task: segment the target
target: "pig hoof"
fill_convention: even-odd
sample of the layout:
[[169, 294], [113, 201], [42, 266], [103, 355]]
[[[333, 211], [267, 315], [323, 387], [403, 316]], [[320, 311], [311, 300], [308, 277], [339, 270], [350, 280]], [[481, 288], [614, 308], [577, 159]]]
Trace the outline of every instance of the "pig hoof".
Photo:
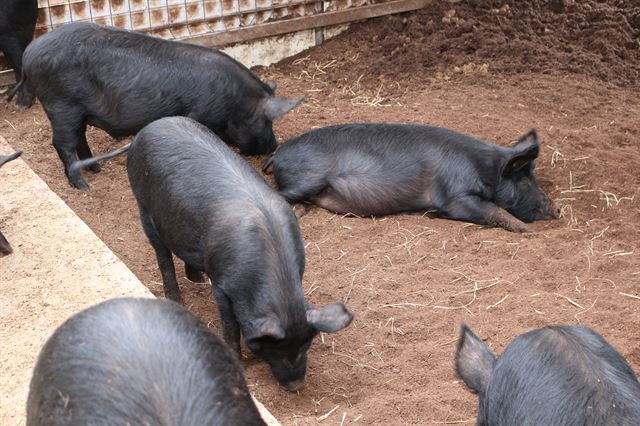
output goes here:
[[191, 273], [186, 273], [186, 279], [193, 283], [200, 284], [206, 283], [207, 281], [203, 273], [199, 273], [199, 272], [195, 273], [193, 272]]
[[205, 274], [200, 270], [185, 263], [185, 273], [187, 280], [193, 283], [206, 283], [207, 281]]
[[292, 209], [297, 219], [298, 218], [299, 219], [308, 213], [309, 209], [307, 205], [301, 204], [296, 204], [292, 206]]
[[86, 169], [91, 171], [95, 173], [97, 173], [101, 171], [101, 165], [97, 163], [95, 163], [91, 165], [86, 167]]
[[174, 293], [167, 293], [169, 294], [165, 294], [165, 298], [173, 301], [177, 303], [182, 305], [183, 303], [183, 301], [181, 296], [178, 292], [178, 294]]
[[77, 189], [83, 190], [87, 190], [91, 187], [81, 178], [77, 179], [75, 179], [70, 181], [71, 186]]
[[514, 232], [521, 233], [532, 233], [533, 231], [527, 226], [523, 224], [517, 224], [513, 226], [511, 230]]
[[304, 384], [304, 379], [299, 379], [297, 380], [290, 381], [288, 382], [280, 383], [284, 388], [291, 392], [294, 392], [299, 390], [303, 388]]

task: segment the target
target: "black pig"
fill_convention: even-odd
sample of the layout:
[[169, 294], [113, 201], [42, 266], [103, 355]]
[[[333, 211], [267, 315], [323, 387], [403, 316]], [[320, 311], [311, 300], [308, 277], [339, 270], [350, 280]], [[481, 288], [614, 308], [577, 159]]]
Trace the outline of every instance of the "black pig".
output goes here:
[[[11, 254], [13, 250], [11, 246], [8, 241], [0, 231], [0, 256]], [[0, 167], [6, 163], [15, 159], [19, 157], [23, 152], [19, 150], [14, 153], [6, 156], [0, 156]]]
[[479, 426], [543, 425], [548, 426], [599, 426], [603, 425], [636, 426], [640, 420], [640, 385], [633, 371], [620, 354], [599, 335], [591, 329], [575, 326], [550, 326], [528, 332], [515, 339], [497, 359], [485, 343], [470, 331], [466, 326], [462, 325], [456, 356], [457, 372], [467, 386], [480, 395], [477, 422]]
[[38, 14], [38, 7], [37, 0], [2, 0], [0, 10], [0, 50], [3, 51], [8, 63], [14, 70], [16, 81], [20, 80], [21, 76], [23, 52], [32, 40]]
[[[127, 166], [130, 183], [139, 207], [143, 229], [154, 249], [163, 279], [165, 296], [180, 302], [180, 292], [176, 279], [172, 254], [184, 261], [187, 277], [193, 281], [202, 281], [201, 270], [211, 277], [213, 294], [219, 308], [225, 341], [239, 353], [241, 329], [247, 345], [253, 352], [268, 362], [279, 383], [290, 390], [300, 389], [306, 372], [307, 352], [317, 332], [336, 332], [349, 325], [353, 317], [341, 302], [317, 309], [305, 302], [301, 283], [305, 265], [304, 247], [297, 221], [288, 203], [270, 187], [254, 169], [205, 127], [188, 118], [171, 117], [155, 121], [141, 130], [130, 145]], [[112, 157], [129, 148], [126, 146], [110, 154], [76, 162], [73, 167], [83, 167], [95, 161]]]
[[74, 315], [61, 325], [48, 340], [41, 351], [32, 376], [27, 406], [27, 426], [119, 425], [265, 425], [248, 391], [241, 367], [232, 351], [195, 316], [177, 304], [164, 300], [150, 299], [120, 298], [106, 301]]
[[392, 214], [405, 211], [436, 210], [442, 217], [492, 226], [499, 226], [514, 232], [528, 232], [528, 228], [523, 222], [559, 217], [552, 202], [539, 187], [534, 170], [534, 161], [540, 150], [535, 130], [530, 131], [510, 148], [492, 144], [443, 128], [415, 125], [371, 124], [336, 125], [314, 130], [293, 139], [280, 146], [264, 166], [265, 172], [272, 163], [275, 180], [281, 194], [291, 202], [309, 201], [326, 209], [339, 213], [352, 213], [363, 216]]
[[[207, 126], [228, 143], [238, 146], [243, 154], [263, 154], [273, 151], [277, 145], [272, 128], [272, 121], [288, 112], [302, 101], [275, 96], [275, 89], [261, 81], [244, 66], [230, 57], [216, 50], [184, 43], [164, 40], [139, 33], [87, 23], [70, 23], [38, 38], [25, 50], [23, 79], [9, 97], [21, 90], [18, 107], [29, 107], [35, 96], [39, 99], [51, 123], [53, 144], [64, 166], [71, 185], [83, 189], [89, 188], [80, 173], [69, 175], [69, 167], [77, 158], [84, 159], [92, 156], [85, 134], [87, 124], [103, 129], [115, 138], [134, 134], [154, 120], [168, 116], [187, 116]], [[99, 171], [99, 165], [95, 162], [91, 167], [93, 171]]]

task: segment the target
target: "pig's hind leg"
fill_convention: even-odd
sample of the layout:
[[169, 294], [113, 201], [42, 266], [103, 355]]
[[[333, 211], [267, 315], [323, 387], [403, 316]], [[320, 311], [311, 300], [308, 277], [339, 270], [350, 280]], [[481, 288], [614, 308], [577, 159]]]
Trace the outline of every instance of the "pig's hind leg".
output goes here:
[[315, 196], [323, 191], [327, 185], [322, 179], [321, 181], [310, 179], [301, 179], [293, 183], [288, 183], [282, 186], [279, 191], [279, 194], [285, 198], [288, 202], [292, 204], [292, 208], [297, 218], [299, 218], [305, 215], [308, 211], [307, 207], [304, 203], [310, 201]]
[[89, 189], [89, 186], [82, 177], [79, 170], [75, 173], [70, 173], [70, 165], [77, 161], [76, 152], [78, 150], [82, 140], [86, 143], [85, 135], [86, 125], [82, 112], [67, 105], [60, 104], [47, 109], [47, 114], [51, 122], [52, 132], [52, 142], [65, 168], [65, 173], [71, 185], [76, 188], [81, 189]]
[[439, 212], [442, 217], [450, 219], [473, 222], [473, 223], [495, 227], [501, 227], [509, 231], [522, 233], [531, 231], [526, 224], [513, 216], [505, 210], [492, 203], [475, 196], [465, 196], [454, 200], [443, 207]]
[[[79, 140], [77, 148], [78, 159], [84, 159], [91, 158], [93, 155], [87, 142], [86, 137], [86, 123], [84, 129], [79, 135]], [[95, 162], [86, 168], [92, 171], [92, 172], [97, 173], [101, 171], [101, 167], [99, 163]]]
[[187, 279], [192, 282], [197, 283], [205, 283], [206, 279], [202, 271], [186, 263], [185, 264], [185, 274]]
[[165, 297], [178, 303], [182, 303], [180, 291], [176, 278], [175, 269], [171, 252], [164, 244], [161, 240], [150, 216], [141, 206], [140, 209], [140, 217], [144, 232], [154, 249], [159, 268], [162, 276]]

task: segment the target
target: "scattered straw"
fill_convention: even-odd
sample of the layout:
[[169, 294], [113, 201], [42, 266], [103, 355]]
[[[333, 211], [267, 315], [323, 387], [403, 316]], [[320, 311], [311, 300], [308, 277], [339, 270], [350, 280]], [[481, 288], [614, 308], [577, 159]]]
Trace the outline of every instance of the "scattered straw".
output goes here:
[[11, 126], [14, 131], [17, 131], [16, 127], [9, 121], [5, 119], [4, 121]]
[[518, 245], [515, 250], [513, 254], [512, 254], [510, 259], [513, 260], [514, 260], [515, 257], [519, 250], [520, 246]]
[[584, 307], [568, 297], [560, 294], [558, 293], [552, 293], [555, 295], [563, 298], [568, 301], [568, 302], [574, 306], [584, 310], [585, 309]]
[[586, 185], [574, 185], [573, 180], [572, 171], [569, 171], [569, 188], [565, 190], [560, 191], [561, 194], [568, 193], [574, 193], [591, 192], [595, 192], [595, 190], [591, 189], [585, 189]]
[[369, 365], [363, 363], [354, 357], [347, 354], [336, 352], [334, 350], [333, 354], [339, 356], [344, 357], [351, 360], [355, 362], [357, 364], [352, 365], [348, 363], [344, 362], [343, 363], [351, 367], [361, 367], [365, 368], [370, 369], [379, 373], [382, 373], [382, 371], [376, 368]]
[[[553, 147], [548, 147], [554, 150], [551, 157], [551, 164], [552, 168], [555, 168], [557, 164], [559, 164], [561, 160], [562, 162], [562, 167], [566, 167], [566, 159], [565, 157], [558, 149]], [[566, 137], [563, 139], [563, 143], [567, 139]]]
[[307, 57], [299, 58], [293, 61], [293, 65], [299, 65], [304, 62], [308, 61], [310, 58], [310, 56], [305, 56]]
[[365, 267], [357, 271], [353, 272], [348, 268], [345, 267], [346, 270], [351, 273], [347, 276], [351, 277], [363, 272], [371, 265], [369, 264], [368, 263]]
[[380, 95], [383, 85], [381, 83], [377, 90], [373, 96], [369, 95], [358, 95], [351, 99], [351, 104], [358, 106], [386, 107], [390, 106], [392, 105], [388, 103], [384, 103], [386, 99]]
[[320, 422], [326, 419], [336, 410], [340, 407], [340, 405], [336, 405], [335, 407], [328, 412], [321, 416], [316, 419]]
[[593, 247], [595, 240], [603, 237], [604, 233], [608, 230], [610, 226], [608, 226], [605, 228], [597, 234], [592, 237], [589, 242], [589, 248], [591, 255], [595, 255]]
[[459, 338], [455, 338], [448, 341], [441, 343], [435, 344], [434, 347], [440, 347], [445, 346], [457, 341], [458, 339]]
[[497, 306], [506, 300], [509, 296], [508, 294], [501, 299], [497, 302], [491, 305], [489, 305], [484, 309], [488, 310], [493, 308]]
[[309, 296], [319, 288], [319, 285], [316, 285], [315, 282], [314, 282], [309, 289], [305, 292], [306, 296]]
[[389, 318], [385, 324], [384, 327], [390, 326], [392, 338], [396, 339], [395, 338], [395, 334], [397, 334], [401, 336], [405, 335], [404, 331], [399, 328], [399, 327], [395, 326], [395, 318], [393, 317], [389, 317]]
[[343, 412], [342, 418], [340, 424], [340, 426], [343, 426], [346, 416], [347, 413], [345, 412]]
[[389, 304], [384, 304], [378, 305], [378, 307], [383, 308], [396, 308], [417, 307], [428, 307], [433, 302], [433, 298], [430, 303], [425, 304], [415, 303], [406, 302]]
[[607, 207], [609, 207], [618, 206], [621, 201], [625, 200], [629, 201], [633, 201], [634, 197], [634, 196], [628, 197], [630, 196], [619, 197], [615, 194], [611, 192], [600, 190], [598, 190], [602, 196], [601, 199], [605, 199]]
[[630, 255], [634, 253], [634, 251], [630, 251], [630, 252], [622, 250], [618, 250], [610, 252], [604, 254], [604, 256], [609, 256], [613, 257], [618, 256], [625, 256]]
[[600, 296], [596, 296], [596, 297], [590, 307], [588, 308], [575, 314], [574, 317], [579, 323], [580, 321], [578, 317], [578, 316], [583, 314], [593, 308], [599, 297]]
[[559, 217], [562, 218], [568, 218], [568, 223], [566, 224], [570, 227], [577, 226], [578, 224], [577, 220], [574, 215], [573, 212], [572, 206], [567, 204], [562, 207], [560, 211]]
[[640, 300], [640, 296], [626, 293], [622, 292], [619, 292], [619, 294], [623, 296]]
[[350, 286], [346, 296], [345, 297], [343, 301], [344, 304], [346, 304], [350, 296], [353, 289], [354, 284], [356, 276], [352, 276]]

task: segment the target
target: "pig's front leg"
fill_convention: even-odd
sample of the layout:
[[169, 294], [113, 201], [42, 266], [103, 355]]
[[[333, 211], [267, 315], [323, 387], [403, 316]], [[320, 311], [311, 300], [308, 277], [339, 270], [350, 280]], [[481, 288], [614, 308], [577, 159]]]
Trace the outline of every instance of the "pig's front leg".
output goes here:
[[526, 224], [513, 216], [505, 210], [492, 203], [482, 199], [477, 196], [466, 196], [456, 199], [444, 206], [440, 211], [440, 215], [446, 218], [472, 222], [477, 224], [495, 227], [501, 227], [509, 231], [523, 233], [531, 231]]
[[214, 283], [211, 288], [219, 310], [222, 327], [223, 337], [226, 344], [237, 353], [238, 357], [241, 357], [240, 338], [240, 327], [233, 311], [231, 301], [221, 288]]

